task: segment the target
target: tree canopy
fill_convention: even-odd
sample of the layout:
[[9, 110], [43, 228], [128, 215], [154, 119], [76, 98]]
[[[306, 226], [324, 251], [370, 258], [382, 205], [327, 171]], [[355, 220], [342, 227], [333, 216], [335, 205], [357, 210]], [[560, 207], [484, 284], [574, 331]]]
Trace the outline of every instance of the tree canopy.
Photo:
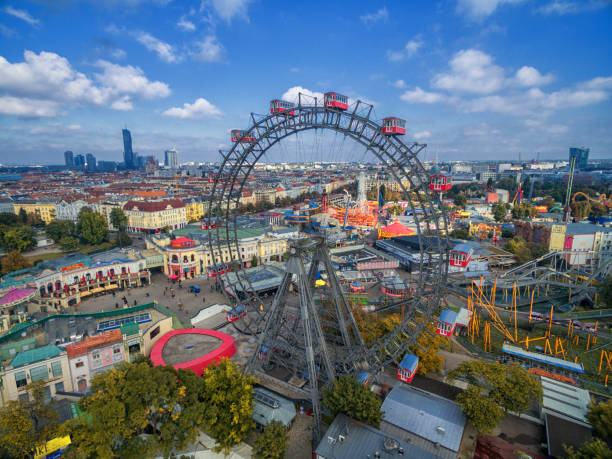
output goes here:
[[31, 457], [33, 449], [51, 439], [57, 428], [57, 414], [45, 400], [44, 393], [45, 382], [38, 381], [28, 385], [26, 389], [30, 396], [30, 400], [9, 401], [0, 411], [0, 456], [3, 448], [10, 457], [19, 458]]
[[48, 224], [45, 228], [47, 235], [53, 239], [56, 243], [61, 241], [60, 240], [65, 237], [70, 237], [75, 235], [75, 225], [72, 221], [68, 220], [54, 220]]
[[34, 235], [34, 231], [31, 226], [21, 225], [9, 227], [0, 224], [0, 245], [4, 250], [11, 250], [24, 251], [34, 246], [35, 244]]
[[288, 445], [288, 439], [287, 430], [281, 422], [277, 421], [273, 421], [264, 427], [264, 431], [255, 440], [253, 447], [254, 457], [257, 459], [281, 459], [285, 457]]
[[79, 213], [76, 231], [85, 242], [92, 244], [99, 244], [105, 240], [106, 240], [108, 231], [108, 226], [105, 218], [99, 213], [93, 212], [88, 208], [84, 206]]
[[574, 201], [570, 203], [571, 213], [573, 217], [577, 220], [584, 220], [591, 212], [591, 202], [580, 200], [582, 201]]
[[340, 412], [356, 420], [365, 422], [377, 428], [382, 420], [381, 402], [371, 390], [366, 386], [357, 381], [356, 377], [348, 376], [340, 376], [333, 382], [332, 386], [324, 389], [323, 394], [322, 403], [330, 412], [333, 418]]
[[453, 201], [455, 205], [455, 206], [464, 208], [467, 203], [467, 197], [464, 193], [460, 193], [455, 197]]
[[118, 207], [116, 207], [111, 210], [110, 217], [111, 224], [117, 229], [123, 231], [127, 225], [128, 221], [127, 217], [122, 209]]
[[573, 447], [564, 445], [565, 455], [565, 459], [612, 459], [612, 451], [605, 441], [598, 438], [594, 438], [584, 444], [580, 449], [576, 450]]
[[410, 347], [411, 352], [419, 358], [418, 370], [418, 374], [439, 373], [442, 369], [442, 365], [444, 361], [443, 357], [439, 353], [440, 347], [444, 341], [444, 338], [435, 332], [435, 326], [433, 322], [429, 322], [426, 326], [426, 331], [422, 332], [417, 339], [416, 345]]
[[474, 360], [463, 362], [448, 375], [452, 378], [464, 378], [469, 384], [469, 388], [457, 397], [457, 402], [462, 408], [464, 413], [477, 429], [482, 432], [489, 432], [497, 425], [504, 412], [512, 411], [519, 414], [528, 410], [532, 402], [540, 402], [542, 398], [542, 387], [539, 379], [516, 363], [506, 365], [498, 363]]
[[91, 386], [91, 395], [81, 400], [80, 405], [87, 414], [87, 419], [77, 418], [62, 425], [64, 432], [71, 435], [73, 446], [70, 454], [79, 458], [140, 458], [159, 452], [168, 455], [173, 448], [180, 449], [194, 441], [203, 422], [205, 407], [202, 401], [203, 383], [193, 372], [181, 370], [177, 371], [170, 367], [153, 367], [147, 362], [142, 360], [137, 363], [123, 363], [108, 371], [94, 376]]
[[518, 219], [534, 217], [537, 213], [537, 210], [531, 204], [527, 202], [523, 202], [519, 203], [513, 205], [511, 212], [512, 212], [512, 217]]
[[33, 266], [26, 258], [22, 256], [20, 252], [16, 250], [13, 250], [0, 259], [1, 266], [3, 275], [15, 271], [27, 268]]
[[604, 305], [612, 305], [612, 275], [608, 275], [604, 281], [600, 284], [599, 289], [599, 302]]
[[597, 435], [604, 439], [608, 438], [612, 438], [612, 399], [596, 404], [592, 402], [589, 406], [589, 410], [586, 417], [589, 422], [593, 427]]
[[492, 204], [492, 213], [495, 220], [495, 221], [500, 222], [504, 221], [505, 217], [506, 217], [507, 211], [506, 203], [505, 203], [501, 201], [498, 201]]

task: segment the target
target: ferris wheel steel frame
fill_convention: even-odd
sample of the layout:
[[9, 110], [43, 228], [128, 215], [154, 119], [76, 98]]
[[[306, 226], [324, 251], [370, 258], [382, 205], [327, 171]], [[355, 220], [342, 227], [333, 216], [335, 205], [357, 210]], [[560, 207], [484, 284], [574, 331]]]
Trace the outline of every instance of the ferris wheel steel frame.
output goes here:
[[[347, 317], [352, 323], [342, 325], [342, 352], [334, 354], [333, 363], [325, 349], [325, 343], [307, 342], [306, 354], [319, 350], [323, 360], [329, 363], [327, 384], [338, 374], [354, 374], [360, 370], [376, 374], [387, 364], [400, 362], [409, 346], [417, 345], [416, 341], [435, 312], [439, 310], [448, 272], [447, 215], [439, 198], [437, 207], [432, 197], [438, 194], [429, 190], [429, 176], [417, 156], [426, 145], [417, 143], [405, 144], [399, 137], [383, 135], [379, 124], [370, 118], [374, 106], [358, 101], [345, 111], [325, 107], [316, 99], [300, 94], [293, 115], [282, 113], [259, 115], [251, 113], [251, 125], [245, 132], [254, 142], [236, 142], [227, 153], [220, 150], [223, 159], [213, 184], [209, 202], [209, 219], [214, 210], [225, 218], [225, 225], [216, 227], [216, 238], [209, 233], [209, 247], [213, 265], [219, 261], [242, 266], [246, 260], [241, 253], [237, 230], [237, 216], [231, 211], [237, 205], [253, 168], [266, 152], [287, 137], [311, 130], [332, 130], [361, 144], [384, 165], [397, 182], [411, 208], [416, 225], [420, 256], [419, 271], [415, 295], [411, 299], [398, 303], [398, 308], [403, 305], [403, 319], [395, 329], [376, 341], [363, 345], [358, 329], [351, 340], [344, 335], [355, 324], [350, 309]], [[255, 305], [262, 304], [248, 277], [236, 273], [233, 287], [235, 298], [223, 289], [230, 300], [239, 303], [253, 303], [248, 320], [233, 323], [237, 330], [245, 334], [259, 335], [256, 348], [247, 365], [248, 372], [269, 359], [258, 359], [268, 331], [279, 325], [269, 323], [271, 315], [280, 307], [276, 297], [269, 311], [263, 311]], [[312, 299], [313, 268], [306, 275], [302, 260], [294, 252], [287, 264], [293, 266], [292, 271], [301, 272], [297, 282], [300, 301], [308, 303], [301, 311], [303, 320], [312, 320], [318, 313]], [[329, 257], [318, 247], [313, 254], [328, 270], [333, 269]], [[316, 412], [320, 396], [315, 377], [309, 389]], [[286, 273], [276, 295], [286, 295], [293, 277]], [[322, 340], [321, 326], [316, 316], [312, 328], [314, 339]], [[332, 291], [346, 301], [333, 272]], [[244, 301], [238, 299], [237, 285], [251, 296]], [[309, 376], [315, 374], [312, 356], [307, 356]], [[424, 235], [420, 225], [426, 223], [429, 232], [433, 226], [434, 235]], [[315, 437], [320, 436], [318, 417], [319, 413], [315, 413]], [[414, 211], [420, 207], [424, 212], [422, 218]], [[312, 99], [315, 103], [302, 103], [305, 97]], [[309, 335], [309, 326], [305, 325], [304, 334]], [[409, 190], [403, 185], [407, 181], [410, 185]], [[416, 199], [411, 199], [411, 193], [416, 194]]]

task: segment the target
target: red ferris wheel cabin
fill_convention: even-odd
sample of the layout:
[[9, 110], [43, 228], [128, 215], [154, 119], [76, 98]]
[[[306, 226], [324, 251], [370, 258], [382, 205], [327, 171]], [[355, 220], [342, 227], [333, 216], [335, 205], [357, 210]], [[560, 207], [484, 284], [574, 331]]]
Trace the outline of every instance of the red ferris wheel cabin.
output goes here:
[[295, 104], [294, 103], [281, 100], [272, 100], [270, 103], [270, 114], [281, 113], [285, 113], [290, 115], [294, 115], [296, 113], [294, 112]]
[[387, 135], [406, 135], [406, 121], [395, 117], [389, 117], [383, 119], [382, 134]]
[[255, 138], [246, 131], [235, 129], [231, 131], [231, 141], [234, 142], [244, 142], [251, 143], [255, 142]]
[[333, 92], [328, 92], [324, 94], [324, 106], [327, 108], [334, 108], [340, 110], [348, 110], [348, 99], [346, 96]]
[[455, 246], [450, 252], [449, 258], [449, 262], [450, 266], [459, 267], [463, 268], [467, 267], [471, 260], [474, 250], [470, 244], [466, 243], [460, 243]]
[[435, 174], [430, 177], [430, 185], [429, 187], [431, 191], [436, 191], [441, 192], [450, 190], [452, 187], [452, 183], [451, 178], [441, 174]]

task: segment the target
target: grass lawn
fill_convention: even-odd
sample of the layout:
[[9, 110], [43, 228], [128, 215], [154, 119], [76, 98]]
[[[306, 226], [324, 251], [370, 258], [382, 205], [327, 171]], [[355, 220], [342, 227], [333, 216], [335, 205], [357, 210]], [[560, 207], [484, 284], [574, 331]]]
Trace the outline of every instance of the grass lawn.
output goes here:
[[[573, 344], [567, 337], [567, 327], [555, 326], [554, 324], [551, 328], [552, 337], [548, 340], [554, 354], [555, 349], [555, 336], [559, 337], [562, 341], [563, 347], [566, 353], [566, 360], [573, 362], [575, 357], [578, 356], [578, 362], [583, 364], [587, 374], [585, 376], [602, 383], [602, 377], [598, 377], [597, 374], [601, 350], [597, 350], [590, 352], [586, 352], [587, 337], [586, 333], [580, 333], [579, 336], [578, 344]], [[542, 323], [538, 323], [529, 328], [517, 328], [518, 341], [523, 341], [528, 335], [530, 339], [544, 336], [548, 325]], [[491, 350], [493, 354], [501, 354], [502, 345], [506, 337], [491, 324]], [[483, 332], [484, 324], [481, 323], [480, 336], [474, 337], [474, 346], [481, 350], [483, 349]], [[528, 350], [536, 352], [535, 346], [539, 346], [544, 347], [546, 341], [542, 339], [537, 341], [530, 342]], [[596, 348], [605, 344], [612, 343], [612, 340], [600, 337], [598, 337], [596, 346], [591, 345], [589, 349]], [[506, 321], [506, 326], [512, 335], [514, 333], [514, 326]], [[472, 337], [465, 337], [468, 343], [472, 343]], [[525, 349], [525, 343], [515, 345]], [[560, 358], [564, 356], [560, 353], [554, 357]]]
[[63, 256], [66, 254], [63, 252], [58, 252], [56, 253], [47, 253], [36, 255], [28, 256], [27, 254], [23, 256], [33, 264], [35, 264], [41, 261], [55, 259]]
[[[87, 255], [93, 252], [97, 252], [109, 250], [115, 247], [116, 243], [113, 241], [106, 241], [98, 245], [80, 244], [77, 252]], [[29, 256], [26, 254], [23, 256], [33, 264], [35, 264], [41, 261], [50, 260], [58, 258], [66, 255], [71, 252], [58, 252], [54, 253], [47, 253], [36, 255]]]

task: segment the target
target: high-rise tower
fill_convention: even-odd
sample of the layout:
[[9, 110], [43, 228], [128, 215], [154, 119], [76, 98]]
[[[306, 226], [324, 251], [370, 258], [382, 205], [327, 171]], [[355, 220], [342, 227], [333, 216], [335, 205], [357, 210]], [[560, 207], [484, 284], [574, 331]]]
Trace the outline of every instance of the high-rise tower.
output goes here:
[[174, 147], [173, 149], [165, 151], [165, 166], [168, 168], [173, 169], [177, 169], [179, 164], [178, 157], [178, 153]]
[[130, 131], [126, 128], [122, 130], [124, 147], [124, 161], [126, 169], [135, 169], [134, 158], [134, 154], [132, 148], [132, 139]]
[[575, 169], [585, 169], [587, 166], [590, 149], [582, 147], [580, 148], [573, 147], [569, 149], [569, 160], [571, 164], [572, 158], [575, 158]]
[[74, 153], [71, 151], [65, 151], [64, 155], [66, 168], [67, 167], [70, 168], [74, 167]]

